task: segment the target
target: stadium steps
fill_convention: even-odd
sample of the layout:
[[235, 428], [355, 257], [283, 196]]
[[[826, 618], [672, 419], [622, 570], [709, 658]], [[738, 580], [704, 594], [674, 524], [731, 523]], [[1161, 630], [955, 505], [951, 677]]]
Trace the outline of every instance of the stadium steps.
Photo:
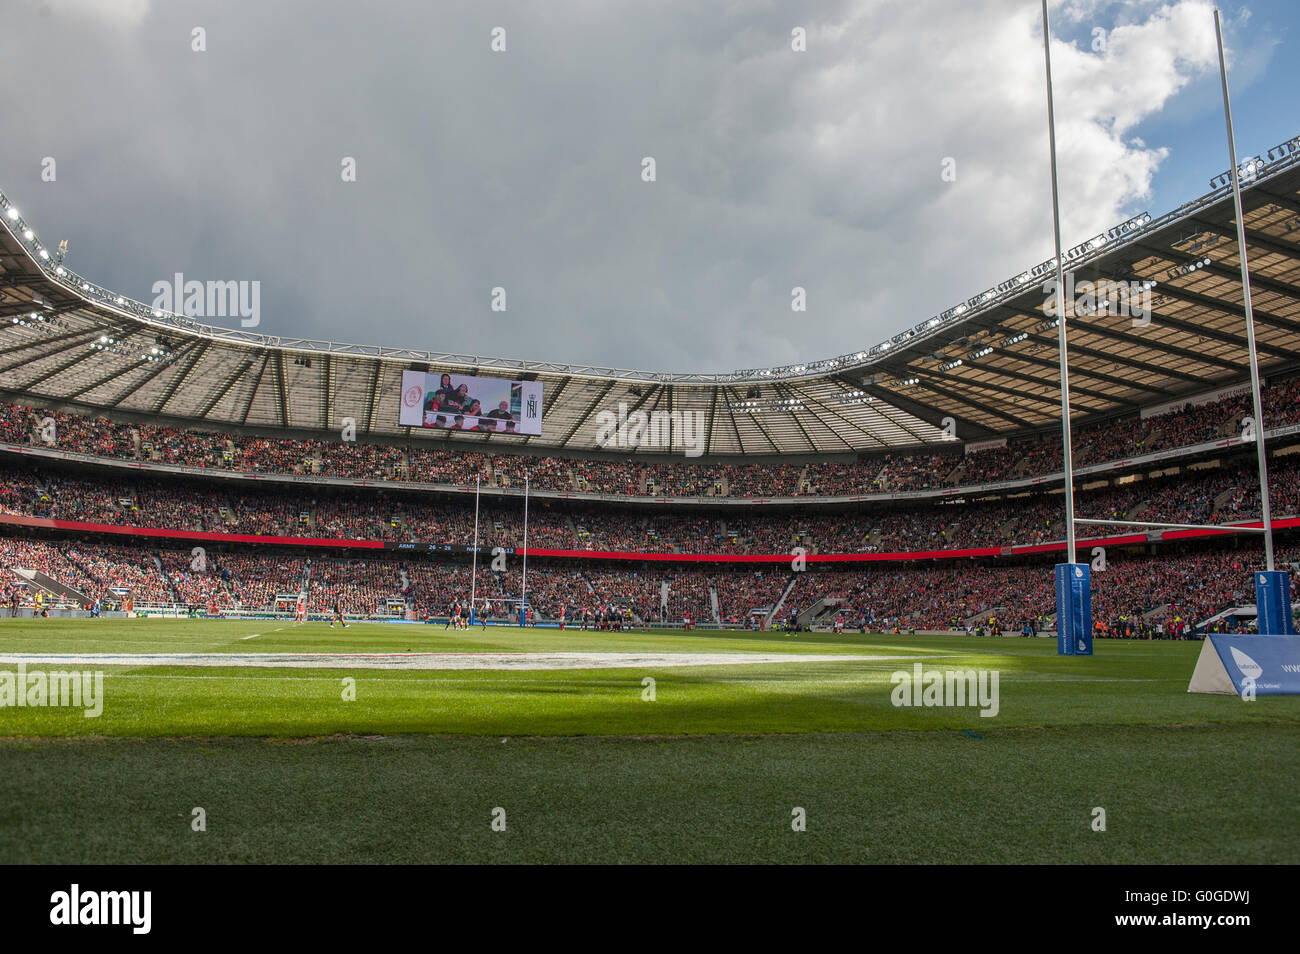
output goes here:
[[822, 627], [833, 628], [835, 617], [845, 610], [842, 601], [826, 607], [819, 613], [808, 624], [810, 629]]
[[1240, 493], [1240, 488], [1233, 487], [1225, 490], [1214, 498], [1212, 505], [1212, 515], [1216, 516], [1222, 507]]
[[1137, 520], [1150, 509], [1151, 503], [1151, 499], [1146, 499], [1141, 501], [1127, 511], [1123, 519], [1130, 520]]
[[1207, 628], [1216, 622], [1232, 615], [1253, 617], [1257, 615], [1257, 609], [1255, 604], [1244, 604], [1242, 605], [1229, 607], [1203, 620], [1192, 623], [1193, 630], [1197, 630]]
[[710, 584], [709, 591], [710, 605], [712, 620], [715, 623], [721, 623], [721, 617], [716, 587]]
[[1149, 620], [1164, 615], [1170, 608], [1170, 603], [1162, 603], [1142, 613], [1139, 618], [1144, 621]]
[[80, 605], [87, 605], [93, 601], [85, 594], [56, 580], [44, 573], [35, 570], [13, 567], [13, 572], [37, 587], [52, 595], [73, 601]]
[[990, 606], [983, 609], [975, 614], [962, 619], [963, 626], [971, 626], [987, 620], [989, 616], [993, 616], [1003, 621], [1008, 610], [1006, 606]]
[[796, 615], [795, 620], [798, 626], [811, 626], [818, 621], [820, 617], [829, 612], [833, 612], [839, 608], [842, 601], [838, 598], [824, 597], [819, 599]]
[[777, 601], [765, 618], [764, 623], [764, 628], [769, 629], [788, 597], [800, 578], [798, 574], [794, 574]]
[[861, 480], [861, 486], [864, 491], [871, 492], [880, 489], [879, 482], [883, 473], [883, 467], [875, 467]]
[[[1194, 630], [1207, 627], [1220, 620], [1232, 615], [1248, 617], [1257, 617], [1258, 613], [1256, 604], [1242, 604], [1227, 608], [1203, 620], [1191, 624]], [[1293, 614], [1300, 607], [1300, 603], [1292, 603]]]

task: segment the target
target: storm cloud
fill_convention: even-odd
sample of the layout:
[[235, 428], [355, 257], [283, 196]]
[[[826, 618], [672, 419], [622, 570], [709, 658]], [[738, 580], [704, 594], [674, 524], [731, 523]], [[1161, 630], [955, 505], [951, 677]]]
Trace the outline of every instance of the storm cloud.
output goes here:
[[[864, 348], [1050, 256], [1051, 232], [1039, 5], [1005, 0], [855, 2], [421, 3], [282, 0], [179, 3], [138, 0], [9, 0], [0, 45], [8, 72], [0, 183], [48, 245], [69, 239], [68, 265], [90, 278], [146, 302], [157, 280], [260, 280], [262, 333], [655, 370], [722, 371], [820, 358]], [[1055, 52], [1065, 242], [1083, 240], [1141, 210], [1165, 153], [1134, 136], [1139, 122], [1216, 64], [1208, 3], [1129, 4], [1121, 21], [1084, 0], [1055, 6], [1063, 34]], [[806, 289], [807, 312], [791, 312], [794, 287]], [[506, 289], [506, 311], [490, 309], [495, 287]], [[55, 181], [40, 178], [44, 158], [57, 161]], [[356, 182], [340, 175], [346, 158], [356, 160]], [[642, 179], [644, 158], [654, 158], [655, 181]], [[504, 51], [491, 49], [494, 28], [504, 30]], [[1104, 50], [1087, 42], [1102, 27]]]

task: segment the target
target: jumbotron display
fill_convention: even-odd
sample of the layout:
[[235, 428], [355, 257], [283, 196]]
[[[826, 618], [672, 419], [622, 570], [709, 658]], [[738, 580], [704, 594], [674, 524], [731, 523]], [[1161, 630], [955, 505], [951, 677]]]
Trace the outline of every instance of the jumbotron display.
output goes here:
[[543, 416], [543, 384], [539, 381], [513, 381], [508, 379], [438, 372], [403, 371], [399, 423], [404, 426], [467, 431], [540, 436]]

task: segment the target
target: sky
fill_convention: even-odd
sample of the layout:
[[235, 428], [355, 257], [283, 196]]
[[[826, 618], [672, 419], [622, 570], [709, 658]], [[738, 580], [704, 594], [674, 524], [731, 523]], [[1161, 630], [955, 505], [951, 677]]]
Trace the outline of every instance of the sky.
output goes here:
[[[1052, 229], [1040, 4], [1034, 0], [658, 0], [653, 4], [608, 0], [428, 2], [424, 0], [3, 0], [0, 52], [7, 66], [0, 186], [49, 247], [68, 240], [67, 265], [87, 278], [147, 303], [172, 279], [259, 282], [258, 333], [664, 372], [720, 372], [809, 361], [864, 349], [1052, 256]], [[1210, 2], [1064, 0], [1050, 4], [1064, 246], [1069, 247], [1145, 210], [1157, 216], [1203, 193], [1228, 163]], [[1257, 154], [1300, 133], [1299, 5], [1290, 0], [1222, 2], [1239, 155]]]

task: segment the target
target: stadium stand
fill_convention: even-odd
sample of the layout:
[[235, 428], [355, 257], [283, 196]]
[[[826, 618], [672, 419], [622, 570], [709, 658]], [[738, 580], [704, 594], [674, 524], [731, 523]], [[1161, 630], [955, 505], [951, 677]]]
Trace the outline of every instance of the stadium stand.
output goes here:
[[[996, 618], [998, 627], [1017, 631], [1027, 620], [1047, 629], [1055, 603], [1051, 577], [1038, 565], [920, 565], [816, 570], [798, 574], [788, 569], [683, 569], [638, 565], [616, 568], [546, 564], [528, 567], [531, 604], [544, 620], [557, 620], [563, 607], [569, 622], [611, 605], [627, 609], [639, 623], [679, 623], [688, 616], [696, 624], [763, 625], [750, 611], [770, 611], [790, 588], [777, 625], [820, 603], [828, 604], [832, 615], [844, 614], [849, 628], [885, 631], [963, 630]], [[443, 616], [453, 603], [468, 601], [470, 565], [395, 554], [356, 557], [315, 554], [310, 557], [274, 548], [255, 552], [209, 551], [206, 570], [194, 572], [190, 550], [0, 538], [0, 566], [6, 573], [3, 605], [32, 606], [37, 588], [23, 585], [15, 570], [36, 570], [74, 588], [88, 603], [185, 604], [213, 611], [274, 611], [276, 597], [307, 591], [309, 612], [322, 615], [338, 600], [350, 615], [383, 617], [409, 612], [418, 619]], [[1167, 557], [1117, 555], [1094, 579], [1095, 617], [1107, 635], [1174, 635], [1176, 623], [1188, 633], [1221, 611], [1253, 600], [1245, 568], [1254, 556], [1247, 549], [1189, 549]], [[503, 619], [519, 594], [520, 572], [496, 573], [479, 566], [476, 597], [496, 604], [492, 615]], [[1283, 563], [1300, 561], [1300, 551], [1284, 550]], [[720, 613], [712, 612], [715, 593]]]
[[[126, 299], [43, 255], [37, 231], [0, 197], [0, 583], [9, 607], [95, 603], [192, 606], [219, 613], [281, 611], [302, 592], [314, 614], [340, 604], [352, 615], [436, 617], [472, 592], [503, 619], [519, 595], [515, 572], [524, 539], [524, 484], [528, 486], [529, 601], [541, 619], [635, 620], [648, 625], [845, 625], [893, 630], [1049, 627], [1052, 564], [1063, 552], [1062, 464], [1054, 319], [1044, 311], [1040, 264], [866, 349], [815, 362], [711, 374], [648, 372], [292, 339], [210, 325]], [[1259, 517], [1234, 214], [1223, 187], [1157, 219], [1141, 215], [1069, 254], [1078, 279], [1125, 279], [1152, 292], [1149, 332], [1119, 314], [1091, 313], [1071, 324], [1072, 409], [1078, 513], [1082, 518], [1224, 525]], [[1300, 258], [1300, 158], [1290, 148], [1265, 162], [1246, 190], [1244, 224], [1252, 255], [1271, 495], [1282, 560], [1291, 562], [1300, 501], [1300, 321], [1295, 275]], [[1256, 536], [1136, 529], [1080, 532], [1110, 554], [1093, 587], [1098, 635], [1168, 635], [1210, 624], [1243, 600], [1260, 555]], [[542, 387], [541, 433], [432, 430], [401, 418], [407, 376], [441, 370]], [[617, 410], [699, 423], [698, 448], [669, 427], [661, 446], [622, 446], [597, 424]], [[511, 554], [508, 572], [469, 563], [479, 483], [478, 544]]]
[[[526, 473], [533, 490], [630, 496], [751, 498], [850, 495], [974, 486], [1056, 473], [1062, 468], [1058, 435], [1050, 432], [1011, 440], [1007, 446], [970, 453], [915, 454], [897, 453], [843, 460], [812, 461], [802, 466], [783, 463], [700, 464], [681, 458], [654, 461], [578, 459], [332, 441], [264, 437], [145, 424], [135, 426], [44, 407], [0, 403], [0, 442], [40, 447], [43, 443], [42, 422], [52, 420], [59, 450], [99, 457], [255, 474], [314, 475], [344, 479], [410, 481], [471, 487], [476, 476], [493, 487], [521, 487]], [[1078, 466], [1113, 462], [1156, 451], [1190, 448], [1238, 433], [1250, 402], [1241, 394], [1199, 405], [1177, 407], [1144, 419], [1132, 414], [1079, 429], [1075, 436]], [[1265, 419], [1273, 429], [1300, 424], [1300, 378], [1274, 381], [1263, 390]]]

